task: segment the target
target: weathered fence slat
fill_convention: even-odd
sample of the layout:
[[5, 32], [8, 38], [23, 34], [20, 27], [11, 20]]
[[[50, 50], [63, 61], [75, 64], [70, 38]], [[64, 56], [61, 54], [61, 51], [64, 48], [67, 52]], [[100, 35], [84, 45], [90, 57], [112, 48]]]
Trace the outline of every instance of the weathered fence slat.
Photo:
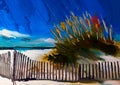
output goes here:
[[[75, 64], [75, 81], [77, 81], [77, 72], [78, 74], [77, 70], [77, 66]], [[66, 70], [66, 72], [67, 72], [67, 71]]]
[[118, 71], [117, 69], [118, 77], [119, 78], [120, 77], [120, 73], [119, 70], [120, 72], [119, 62], [117, 60], [117, 65]]
[[78, 75], [79, 78], [79, 82], [81, 79], [81, 64], [79, 64], [79, 77]]
[[22, 57], [20, 53], [19, 52], [20, 57], [19, 55], [20, 59], [21, 62], [18, 64], [20, 64], [19, 73], [19, 77], [22, 81], [22, 73], [21, 75], [22, 69]]
[[96, 77], [96, 81], [98, 78], [98, 68], [97, 70], [98, 66], [96, 62], [95, 66], [96, 70], [95, 68]]
[[28, 68], [29, 70], [29, 56], [28, 58], [26, 57], [27, 62], [26, 73], [26, 78], [28, 78], [29, 73]]
[[100, 65], [101, 65], [99, 61], [98, 65], [99, 71], [99, 79], [101, 79], [101, 70]]
[[92, 64], [92, 78], [91, 78], [93, 81], [94, 77], [94, 64]]
[[84, 78], [84, 64], [80, 64], [82, 65], [82, 72], [80, 73], [82, 73], [81, 77]]
[[43, 79], [43, 62], [41, 62], [41, 79]]
[[35, 69], [35, 63], [33, 59], [32, 61], [32, 74], [31, 74], [33, 79], [35, 79], [35, 71], [36, 67]]
[[118, 78], [117, 77], [117, 73], [116, 66], [116, 62], [114, 62], [114, 79]]
[[[19, 73], [20, 67], [20, 60], [19, 53], [15, 53], [17, 54], [16, 57], [18, 59], [15, 60], [16, 64], [17, 64], [15, 68], [17, 68], [17, 70], [15, 70], [17, 73], [17, 78], [20, 79], [20, 71]], [[19, 61], [18, 62], [18, 60], [19, 60]]]
[[30, 69], [29, 67], [30, 70], [29, 71], [30, 79], [32, 79], [32, 60], [30, 60]]
[[111, 71], [112, 79], [114, 79], [113, 68], [113, 63], [111, 61]]
[[39, 62], [37, 60], [36, 63], [37, 69], [36, 74], [36, 78], [38, 81], [39, 77], [38, 78], [39, 75], [39, 70], [40, 72], [39, 67]]
[[105, 71], [104, 66], [102, 61], [101, 66], [102, 64], [102, 70], [101, 68], [102, 74], [102, 80], [104, 80], [104, 74], [105, 76], [104, 71]]
[[67, 76], [68, 78], [67, 74], [68, 68], [68, 64], [66, 62], [65, 73], [65, 81], [67, 81]]
[[16, 62], [17, 54], [16, 56], [17, 52], [15, 50], [13, 54], [14, 55], [13, 60], [13, 73], [12, 71], [13, 76], [12, 81], [15, 81], [16, 77], [16, 70], [15, 72], [16, 68]]
[[45, 62], [43, 62], [43, 79], [45, 79], [45, 72], [46, 74], [45, 69]]
[[52, 63], [52, 80], [54, 80], [54, 63]]
[[51, 61], [50, 64], [50, 81], [51, 79], [51, 72], [52, 74], [51, 69]]
[[22, 73], [21, 71], [21, 79], [24, 79], [24, 71], [25, 67], [24, 56], [25, 55], [21, 54], [21, 59], [22, 57], [21, 61], [22, 59], [21, 69]]
[[105, 75], [104, 73], [105, 77], [105, 81], [106, 80], [108, 75], [107, 70], [107, 65], [105, 61], [104, 65], [105, 69]]
[[47, 67], [46, 65], [47, 71], [47, 81], [48, 79], [48, 75], [49, 77], [48, 73], [49, 75], [48, 68], [48, 61], [47, 63]]
[[26, 79], [26, 70], [25, 72], [26, 68], [26, 57], [27, 56], [23, 55], [23, 63], [24, 61], [23, 65], [24, 63], [23, 69], [24, 67], [23, 71], [23, 75], [24, 75], [23, 79]]
[[69, 82], [71, 77], [70, 71], [71, 73], [70, 63], [69, 66], [69, 71], [67, 72], [69, 72], [68, 76], [69, 74], [69, 80], [68, 78]]
[[55, 78], [57, 81], [57, 74], [58, 74], [57, 70], [58, 64], [56, 64], [56, 70], [55, 68], [56, 72], [56, 78]]
[[41, 64], [42, 63], [38, 62], [39, 66], [38, 65], [39, 68], [39, 72], [40, 70], [39, 74], [38, 79], [41, 79]]

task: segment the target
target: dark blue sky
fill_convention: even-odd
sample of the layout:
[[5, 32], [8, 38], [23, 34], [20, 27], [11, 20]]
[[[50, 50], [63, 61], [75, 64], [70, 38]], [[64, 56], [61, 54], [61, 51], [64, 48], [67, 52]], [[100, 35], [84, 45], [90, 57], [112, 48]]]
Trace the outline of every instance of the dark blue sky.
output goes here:
[[[33, 36], [46, 37], [51, 37], [50, 29], [51, 29], [54, 24], [58, 24], [60, 21], [64, 21], [66, 16], [70, 16], [70, 12], [74, 12], [75, 15], [80, 16], [83, 12], [87, 11], [91, 14], [97, 13], [98, 16], [102, 16], [108, 24], [112, 24], [113, 26], [113, 30], [117, 33], [119, 34], [120, 26], [120, 0], [11, 0], [0, 0], [0, 27], [3, 27], [7, 29], [17, 31], [21, 33], [24, 33], [29, 34]], [[0, 28], [0, 29], [4, 29], [2, 28]]]

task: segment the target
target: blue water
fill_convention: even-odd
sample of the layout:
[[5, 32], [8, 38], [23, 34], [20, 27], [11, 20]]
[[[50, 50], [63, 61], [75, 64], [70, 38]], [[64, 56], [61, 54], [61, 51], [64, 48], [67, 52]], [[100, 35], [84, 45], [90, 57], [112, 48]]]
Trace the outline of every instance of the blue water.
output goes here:
[[44, 47], [54, 47], [54, 42], [50, 40], [50, 39], [54, 40], [51, 38], [31, 38], [33, 37], [29, 38], [14, 38], [16, 39], [12, 38], [0, 37], [0, 48], [5, 47], [15, 47], [19, 49], [19, 47], [24, 47], [21, 49], [25, 48], [26, 50], [28, 46], [28, 50], [30, 47], [34, 47], [36, 50], [38, 47], [38, 50], [40, 46], [41, 48]]

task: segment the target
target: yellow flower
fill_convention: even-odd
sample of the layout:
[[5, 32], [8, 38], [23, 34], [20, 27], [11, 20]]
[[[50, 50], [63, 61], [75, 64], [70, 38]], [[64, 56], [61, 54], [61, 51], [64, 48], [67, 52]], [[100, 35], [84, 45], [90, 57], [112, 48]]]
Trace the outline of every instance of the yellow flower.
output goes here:
[[61, 39], [62, 37], [60, 31], [57, 27], [56, 30], [56, 31], [59, 35]]
[[56, 31], [59, 35], [60, 32], [61, 31], [57, 28], [56, 27]]
[[60, 25], [63, 30], [66, 30], [66, 26], [64, 22], [60, 22]]
[[72, 26], [72, 22], [69, 20], [68, 19], [67, 24], [71, 27]]

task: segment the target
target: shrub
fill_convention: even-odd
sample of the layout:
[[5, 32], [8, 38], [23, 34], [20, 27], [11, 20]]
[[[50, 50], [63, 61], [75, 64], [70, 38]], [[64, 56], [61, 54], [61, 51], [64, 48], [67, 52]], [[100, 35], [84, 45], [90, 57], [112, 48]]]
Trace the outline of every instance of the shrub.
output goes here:
[[101, 59], [99, 54], [98, 56], [96, 52], [96, 51], [105, 52], [107, 54], [114, 55], [118, 52], [119, 48], [114, 44], [116, 42], [113, 40], [112, 31], [112, 26], [108, 27], [107, 27], [105, 22], [102, 18], [101, 21], [96, 15], [92, 16], [88, 13], [86, 11], [86, 14], [83, 14], [83, 17], [79, 17], [75, 16], [72, 12], [72, 16], [71, 17], [66, 19], [65, 22], [60, 22], [60, 24], [55, 26], [53, 30], [51, 30], [54, 36], [56, 41], [55, 45], [56, 51], [48, 56], [48, 59], [52, 61], [58, 63], [56, 62], [71, 63], [76, 63], [79, 58], [82, 57], [89, 58], [87, 59], [97, 60]]

